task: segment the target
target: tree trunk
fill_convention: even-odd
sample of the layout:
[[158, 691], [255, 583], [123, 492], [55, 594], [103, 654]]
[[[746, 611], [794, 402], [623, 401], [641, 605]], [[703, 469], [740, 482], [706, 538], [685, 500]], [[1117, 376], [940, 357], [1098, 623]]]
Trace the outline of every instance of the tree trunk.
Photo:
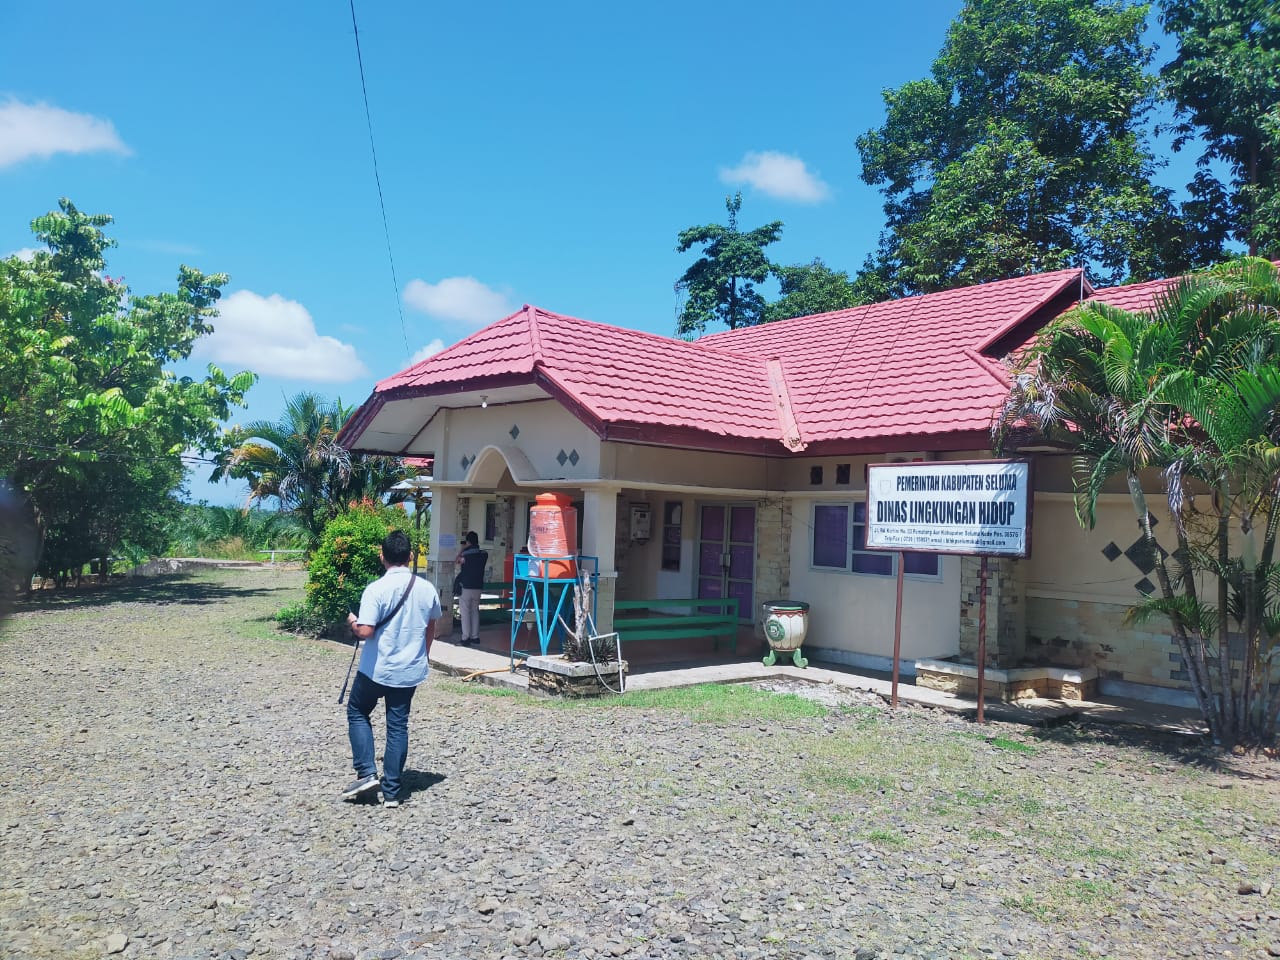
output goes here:
[[1217, 512], [1218, 520], [1216, 534], [1219, 566], [1218, 585], [1218, 635], [1219, 645], [1218, 668], [1220, 699], [1224, 730], [1239, 731], [1239, 716], [1233, 694], [1228, 603], [1229, 584], [1226, 575], [1229, 558], [1229, 488], [1225, 479], [1220, 479], [1217, 494]]

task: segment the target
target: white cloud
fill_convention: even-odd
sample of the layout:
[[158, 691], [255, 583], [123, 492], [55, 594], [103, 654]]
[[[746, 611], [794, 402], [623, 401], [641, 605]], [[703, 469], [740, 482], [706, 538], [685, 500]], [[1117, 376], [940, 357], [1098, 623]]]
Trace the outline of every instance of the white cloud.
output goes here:
[[239, 290], [219, 301], [219, 316], [212, 321], [214, 333], [196, 341], [193, 357], [223, 364], [234, 363], [258, 373], [294, 379], [327, 382], [346, 382], [367, 375], [368, 371], [357, 355], [354, 347], [332, 337], [319, 335], [309, 311], [299, 302], [274, 294], [265, 297], [248, 290]]
[[3, 255], [3, 259], [7, 259], [15, 257], [20, 260], [28, 262], [32, 261], [39, 250], [37, 248], [23, 247]]
[[414, 365], [443, 350], [445, 346], [443, 340], [439, 338], [435, 338], [412, 355], [410, 362], [410, 366]]
[[434, 284], [415, 278], [406, 286], [403, 297], [407, 306], [437, 318], [477, 328], [500, 319], [516, 310], [505, 294], [489, 287], [470, 276], [446, 277]]
[[830, 187], [815, 174], [808, 170], [804, 161], [798, 157], [774, 151], [747, 152], [738, 166], [730, 168], [721, 168], [720, 175], [722, 182], [729, 184], [748, 184], [764, 193], [779, 199], [796, 201], [804, 203], [818, 203], [830, 197]]
[[27, 104], [11, 98], [0, 104], [0, 169], [34, 158], [46, 158], [58, 153], [83, 153], [104, 151], [127, 155], [131, 152], [121, 139], [110, 121], [87, 114], [75, 113], [44, 103]]

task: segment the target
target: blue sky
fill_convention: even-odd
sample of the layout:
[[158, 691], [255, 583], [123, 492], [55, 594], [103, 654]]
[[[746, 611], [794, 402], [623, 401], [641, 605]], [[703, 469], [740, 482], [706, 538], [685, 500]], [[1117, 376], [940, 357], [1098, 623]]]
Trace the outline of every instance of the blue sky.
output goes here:
[[[669, 335], [675, 327], [674, 282], [694, 257], [675, 253], [675, 234], [694, 223], [723, 222], [725, 194], [743, 190], [742, 226], [780, 218], [786, 227], [772, 259], [790, 264], [818, 257], [852, 273], [874, 247], [882, 222], [880, 195], [860, 180], [855, 137], [883, 121], [881, 90], [925, 75], [962, 3], [933, 0], [895, 4], [848, 3], [446, 4], [356, 1], [374, 135], [401, 300], [396, 302], [376, 189], [348, 2], [105, 5], [98, 1], [8, 5], [0, 35], [0, 256], [32, 246], [28, 222], [67, 195], [84, 211], [116, 216], [108, 271], [142, 294], [172, 288], [179, 263], [231, 274], [216, 332], [200, 353], [230, 371], [253, 369], [262, 375], [235, 422], [278, 417], [285, 397], [305, 389], [359, 403], [379, 380], [528, 302], [559, 312]], [[238, 504], [241, 484], [206, 485], [202, 469], [191, 478], [192, 498]], [[1181, 157], [1163, 181], [1180, 185], [1191, 158]]]

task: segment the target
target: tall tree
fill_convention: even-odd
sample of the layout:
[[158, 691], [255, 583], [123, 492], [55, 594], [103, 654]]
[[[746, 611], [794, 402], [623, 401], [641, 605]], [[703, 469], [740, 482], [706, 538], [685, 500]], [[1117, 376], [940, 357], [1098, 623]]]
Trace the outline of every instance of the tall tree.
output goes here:
[[[1273, 0], [1162, 0], [1161, 20], [1165, 30], [1177, 39], [1177, 55], [1160, 72], [1180, 116], [1175, 150], [1191, 143], [1204, 143], [1199, 174], [1190, 186], [1194, 195], [1231, 224], [1234, 238], [1247, 245], [1251, 254], [1280, 255], [1280, 9]], [[1213, 160], [1225, 164], [1230, 180], [1228, 190], [1210, 173]]]
[[150, 547], [183, 477], [181, 454], [191, 447], [210, 449], [218, 442], [219, 426], [256, 378], [247, 371], [230, 378], [211, 364], [203, 378], [178, 377], [168, 366], [189, 356], [196, 339], [210, 332], [225, 275], [206, 275], [191, 267], [180, 266], [175, 291], [136, 297], [122, 281], [105, 274], [106, 251], [115, 244], [102, 230], [113, 221], [108, 215], [86, 215], [64, 198], [58, 210], [33, 220], [32, 231], [46, 248], [27, 261], [12, 257], [0, 261], [0, 472], [31, 499], [42, 537], [65, 547], [55, 559], [62, 570], [118, 552], [130, 543]]
[[347, 508], [352, 500], [378, 499], [406, 474], [396, 458], [351, 454], [337, 442], [337, 435], [354, 409], [306, 391], [290, 397], [278, 421], [256, 421], [228, 431], [226, 446], [212, 477], [215, 481], [226, 476], [249, 481], [249, 502], [275, 501], [281, 510], [294, 514], [309, 532], [314, 547], [328, 522]]
[[745, 233], [739, 230], [737, 220], [742, 202], [741, 192], [726, 198], [728, 225], [709, 224], [687, 228], [679, 233], [677, 252], [684, 253], [696, 246], [702, 246], [702, 256], [688, 268], [674, 286], [686, 296], [677, 323], [677, 336], [694, 337], [706, 331], [709, 324], [721, 320], [731, 329], [759, 324], [765, 317], [765, 300], [754, 287], [768, 279], [772, 266], [763, 249], [781, 238], [782, 221], [774, 221]]
[[1155, 164], [1141, 127], [1152, 106], [1155, 80], [1143, 70], [1152, 60], [1152, 49], [1142, 42], [1147, 6], [1116, 0], [969, 0], [951, 27], [930, 76], [884, 92], [886, 123], [857, 138], [864, 182], [882, 188], [888, 226], [865, 270], [879, 287], [896, 296], [1087, 263], [1105, 283], [1175, 274], [1187, 264], [1186, 246], [1169, 192], [1151, 184]]
[[810, 263], [787, 266], [775, 266], [772, 271], [779, 281], [781, 297], [766, 305], [764, 318], [766, 322], [833, 311], [871, 302], [870, 298], [860, 292], [846, 272], [831, 269], [818, 257]]

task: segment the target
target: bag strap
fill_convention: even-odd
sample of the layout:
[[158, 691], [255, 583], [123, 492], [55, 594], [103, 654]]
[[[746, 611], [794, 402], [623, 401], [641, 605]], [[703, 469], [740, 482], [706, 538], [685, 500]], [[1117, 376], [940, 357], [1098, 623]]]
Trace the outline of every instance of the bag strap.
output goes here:
[[408, 584], [399, 599], [389, 612], [385, 615], [375, 624], [374, 629], [375, 633], [389, 622], [396, 614], [404, 604], [413, 588], [417, 577], [411, 572]]

